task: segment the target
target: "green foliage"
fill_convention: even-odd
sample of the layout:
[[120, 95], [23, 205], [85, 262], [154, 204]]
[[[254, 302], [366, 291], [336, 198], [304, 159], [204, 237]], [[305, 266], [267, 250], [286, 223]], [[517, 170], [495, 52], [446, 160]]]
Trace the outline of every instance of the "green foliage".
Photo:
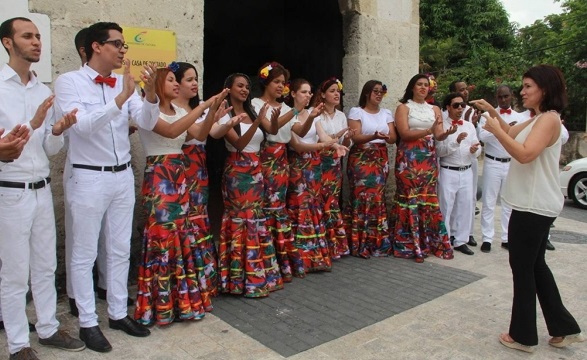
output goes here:
[[585, 119], [587, 111], [587, 13], [587, 0], [562, 0], [563, 13], [550, 15], [529, 26], [518, 29], [517, 24], [509, 22], [508, 15], [499, 0], [463, 0], [459, 2], [444, 0], [420, 0], [420, 72], [433, 72], [439, 85], [436, 98], [440, 100], [448, 91], [448, 84], [454, 80], [461, 79], [466, 81], [471, 85], [470, 98], [485, 98], [493, 102], [495, 88], [501, 84], [507, 84], [518, 90], [521, 84], [521, 75], [531, 66], [542, 63], [552, 64], [561, 68], [566, 77], [569, 96], [569, 106], [564, 115], [566, 119], [567, 127], [571, 130], [585, 130]]

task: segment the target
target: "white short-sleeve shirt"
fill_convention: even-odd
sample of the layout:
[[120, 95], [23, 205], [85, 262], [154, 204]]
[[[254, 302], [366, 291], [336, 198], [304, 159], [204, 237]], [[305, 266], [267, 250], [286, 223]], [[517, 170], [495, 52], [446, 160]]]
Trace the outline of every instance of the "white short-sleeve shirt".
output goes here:
[[[378, 113], [372, 114], [359, 107], [353, 107], [349, 112], [348, 119], [353, 120], [357, 120], [361, 122], [361, 134], [366, 135], [371, 135], [377, 132], [384, 134], [389, 134], [389, 125], [387, 124], [395, 122], [390, 110], [383, 108], [380, 109]], [[371, 143], [385, 143], [385, 140], [381, 139], [376, 139], [369, 142]]]

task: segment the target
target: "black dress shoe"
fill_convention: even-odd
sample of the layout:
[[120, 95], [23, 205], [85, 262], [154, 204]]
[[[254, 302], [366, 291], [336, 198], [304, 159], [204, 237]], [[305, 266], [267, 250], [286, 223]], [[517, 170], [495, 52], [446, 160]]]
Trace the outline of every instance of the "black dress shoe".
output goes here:
[[476, 241], [472, 235], [470, 235], [469, 238], [467, 245], [472, 246], [477, 246], [477, 242]]
[[85, 343], [87, 348], [99, 352], [108, 352], [112, 350], [112, 346], [103, 334], [98, 325], [93, 327], [85, 328], [80, 328], [79, 338]]
[[509, 250], [509, 246], [508, 242], [502, 242], [501, 245], [501, 247], [507, 250]]
[[461, 252], [467, 255], [473, 255], [474, 253], [472, 250], [471, 251], [467, 245], [468, 244], [463, 244], [453, 249]]
[[450, 236], [449, 240], [450, 238], [450, 244], [453, 245], [454, 245], [454, 240], [455, 240], [454, 236]]
[[491, 250], [491, 243], [489, 242], [483, 242], [480, 249], [481, 249], [481, 251], [485, 253], [489, 253]]
[[129, 335], [137, 337], [145, 337], [151, 334], [148, 328], [132, 319], [127, 315], [126, 317], [119, 320], [115, 320], [109, 319], [109, 328], [117, 330], [121, 330], [125, 332]]
[[71, 298], [67, 299], [69, 300], [70, 314], [77, 318], [78, 316], [79, 318], [79, 312], [76, 303], [75, 299]]
[[554, 245], [550, 242], [551, 241], [547, 239], [546, 245], [546, 249], [551, 251], [555, 250], [555, 249]]

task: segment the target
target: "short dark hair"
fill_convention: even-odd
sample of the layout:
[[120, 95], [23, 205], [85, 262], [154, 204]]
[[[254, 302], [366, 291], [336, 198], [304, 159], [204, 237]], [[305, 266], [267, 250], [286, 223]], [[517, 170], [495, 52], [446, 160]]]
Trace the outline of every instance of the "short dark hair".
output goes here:
[[[184, 62], [177, 62], [178, 66], [179, 65], [177, 69], [174, 73], [176, 77], [176, 82], [180, 83], [184, 76], [186, 71], [190, 69], [194, 70], [196, 75], [196, 79], [197, 81], [199, 75], [195, 66], [190, 63]], [[193, 109], [199, 105], [200, 101], [199, 92], [198, 93], [195, 97], [189, 99], [188, 104], [189, 105], [191, 109]]]
[[93, 54], [93, 50], [92, 45], [95, 41], [101, 44], [109, 38], [109, 30], [115, 30], [121, 33], [123, 32], [122, 28], [116, 23], [112, 22], [99, 22], [92, 25], [87, 28], [88, 29], [84, 43], [84, 46], [88, 61], [90, 60]]
[[523, 78], [527, 78], [532, 79], [543, 92], [543, 98], [539, 110], [542, 112], [554, 110], [560, 113], [567, 105], [567, 91], [564, 76], [559, 68], [549, 65], [542, 64], [529, 69], [523, 74]]
[[75, 47], [79, 55], [80, 51], [80, 48], [84, 47], [85, 49], [85, 41], [87, 36], [88, 30], [87, 26], [86, 28], [81, 29], [76, 35], [74, 39], [74, 41]]
[[365, 108], [367, 104], [367, 100], [372, 92], [376, 85], [380, 85], [383, 86], [382, 82], [378, 80], [368, 80], [364, 85], [361, 92], [359, 100], [359, 105], [361, 108]]
[[[264, 92], [267, 84], [271, 82], [276, 78], [283, 75], [286, 83], [289, 81], [290, 73], [284, 66], [277, 62], [267, 62], [261, 66], [257, 73], [258, 74], [259, 82], [262, 91]], [[266, 78], [261, 78], [261, 71], [271, 64], [272, 69], [268, 73]]]
[[449, 107], [452, 101], [452, 100], [458, 97], [463, 98], [462, 93], [452, 92], [445, 96], [445, 97], [442, 104], [443, 108], [443, 110], [448, 110], [448, 105]]
[[457, 92], [456, 85], [456, 84], [461, 82], [466, 83], [464, 80], [459, 79], [454, 81], [449, 84], [449, 91], [452, 92]]
[[[13, 40], [14, 33], [14, 29], [13, 22], [18, 21], [33, 22], [29, 19], [24, 17], [15, 17], [4, 21], [0, 26], [0, 42], [5, 38], [9, 38]], [[9, 53], [8, 49], [4, 46], [3, 42], [2, 44], [7, 52], [8, 53]]]
[[496, 93], [503, 88], [505, 88], [509, 90], [510, 94], [513, 94], [513, 90], [512, 89], [509, 85], [505, 84], [503, 84], [499, 85], [496, 89]]
[[400, 100], [400, 102], [405, 104], [409, 100], [413, 100], [413, 89], [418, 80], [422, 79], [426, 79], [429, 83], [429, 79], [427, 75], [423, 74], [417, 74], [412, 77], [408, 83], [408, 84], [405, 89], [403, 97]]

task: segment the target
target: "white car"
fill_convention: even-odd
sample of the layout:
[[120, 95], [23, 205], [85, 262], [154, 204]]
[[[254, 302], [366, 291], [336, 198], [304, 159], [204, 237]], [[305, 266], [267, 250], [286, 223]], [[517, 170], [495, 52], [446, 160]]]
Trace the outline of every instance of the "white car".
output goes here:
[[561, 190], [564, 196], [572, 199], [577, 206], [583, 209], [587, 209], [587, 156], [586, 158], [578, 159], [571, 162], [564, 167], [560, 173], [559, 178], [560, 180]]

